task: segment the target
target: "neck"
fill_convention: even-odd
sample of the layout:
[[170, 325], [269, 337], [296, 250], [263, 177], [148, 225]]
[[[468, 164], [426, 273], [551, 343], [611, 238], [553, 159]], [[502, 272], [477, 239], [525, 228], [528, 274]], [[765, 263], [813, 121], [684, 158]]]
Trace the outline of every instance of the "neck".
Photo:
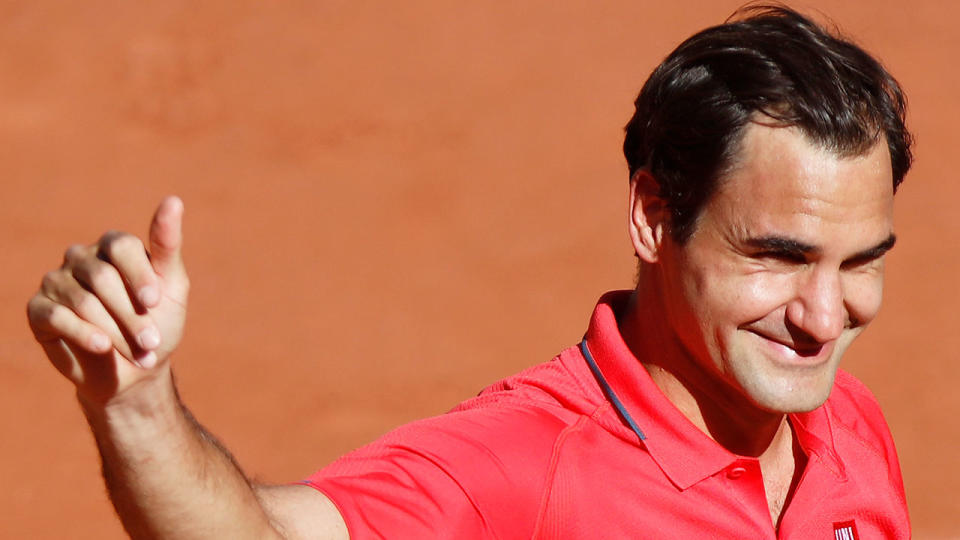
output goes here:
[[640, 282], [627, 308], [618, 321], [621, 333], [627, 345], [648, 371], [652, 379], [664, 394], [693, 424], [723, 447], [737, 455], [764, 458], [785, 448], [790, 448], [792, 443], [792, 431], [784, 414], [760, 409], [722, 377], [718, 369], [697, 358], [674, 331], [664, 311], [665, 305], [659, 294], [660, 288], [647, 285], [641, 273]]

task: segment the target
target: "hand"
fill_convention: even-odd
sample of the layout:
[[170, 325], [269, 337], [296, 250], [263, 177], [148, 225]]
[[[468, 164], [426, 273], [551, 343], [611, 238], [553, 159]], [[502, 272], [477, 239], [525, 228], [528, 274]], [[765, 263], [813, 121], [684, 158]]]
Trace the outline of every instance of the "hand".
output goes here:
[[75, 385], [81, 399], [104, 404], [140, 383], [168, 369], [168, 356], [180, 342], [185, 320], [189, 283], [181, 257], [183, 204], [179, 198], [170, 196], [159, 204], [150, 226], [148, 254], [138, 237], [125, 233], [108, 232], [95, 244], [88, 246], [73, 246], [66, 251], [61, 267], [46, 274], [39, 290], [28, 304], [28, 318], [34, 335], [55, 367]]

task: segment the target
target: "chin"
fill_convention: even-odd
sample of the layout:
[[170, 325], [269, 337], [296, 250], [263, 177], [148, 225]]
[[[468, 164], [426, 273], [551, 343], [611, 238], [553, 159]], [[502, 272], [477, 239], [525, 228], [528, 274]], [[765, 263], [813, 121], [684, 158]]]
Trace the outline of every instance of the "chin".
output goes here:
[[768, 377], [763, 380], [747, 381], [742, 387], [749, 399], [761, 409], [771, 412], [781, 414], [809, 412], [821, 406], [828, 398], [833, 386], [836, 370], [831, 368], [828, 373], [809, 374], [798, 378], [795, 374], [776, 377]]

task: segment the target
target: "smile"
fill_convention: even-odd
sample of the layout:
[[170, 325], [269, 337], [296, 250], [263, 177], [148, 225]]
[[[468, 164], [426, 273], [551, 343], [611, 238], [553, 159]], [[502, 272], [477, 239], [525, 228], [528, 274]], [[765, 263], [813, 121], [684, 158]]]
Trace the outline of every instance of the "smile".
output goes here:
[[773, 352], [778, 363], [798, 367], [813, 367], [821, 365], [831, 358], [834, 347], [834, 342], [810, 344], [798, 344], [789, 342], [755, 331], [749, 331], [754, 335], [761, 339], [767, 349]]

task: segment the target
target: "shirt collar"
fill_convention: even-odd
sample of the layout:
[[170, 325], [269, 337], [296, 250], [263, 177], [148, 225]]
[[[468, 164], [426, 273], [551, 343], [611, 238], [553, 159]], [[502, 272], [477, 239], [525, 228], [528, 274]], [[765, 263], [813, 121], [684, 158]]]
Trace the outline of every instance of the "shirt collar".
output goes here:
[[814, 410], [806, 413], [795, 413], [789, 415], [793, 429], [797, 436], [799, 444], [808, 457], [815, 458], [826, 467], [841, 481], [846, 481], [845, 467], [837, 451], [835, 445], [833, 420], [827, 411], [827, 406], [823, 405]]
[[[600, 372], [629, 415], [646, 437], [643, 441], [636, 439], [636, 443], [645, 447], [653, 459], [676, 486], [684, 489], [725, 469], [741, 458], [722, 447], [690, 422], [667, 398], [654, 383], [649, 374], [625, 343], [618, 328], [617, 314], [624, 312], [632, 291], [613, 291], [602, 296], [592, 315], [585, 339]], [[816, 455], [834, 472], [843, 478], [843, 467], [834, 449], [832, 430], [823, 406], [809, 413], [789, 415], [801, 446], [808, 456]]]

